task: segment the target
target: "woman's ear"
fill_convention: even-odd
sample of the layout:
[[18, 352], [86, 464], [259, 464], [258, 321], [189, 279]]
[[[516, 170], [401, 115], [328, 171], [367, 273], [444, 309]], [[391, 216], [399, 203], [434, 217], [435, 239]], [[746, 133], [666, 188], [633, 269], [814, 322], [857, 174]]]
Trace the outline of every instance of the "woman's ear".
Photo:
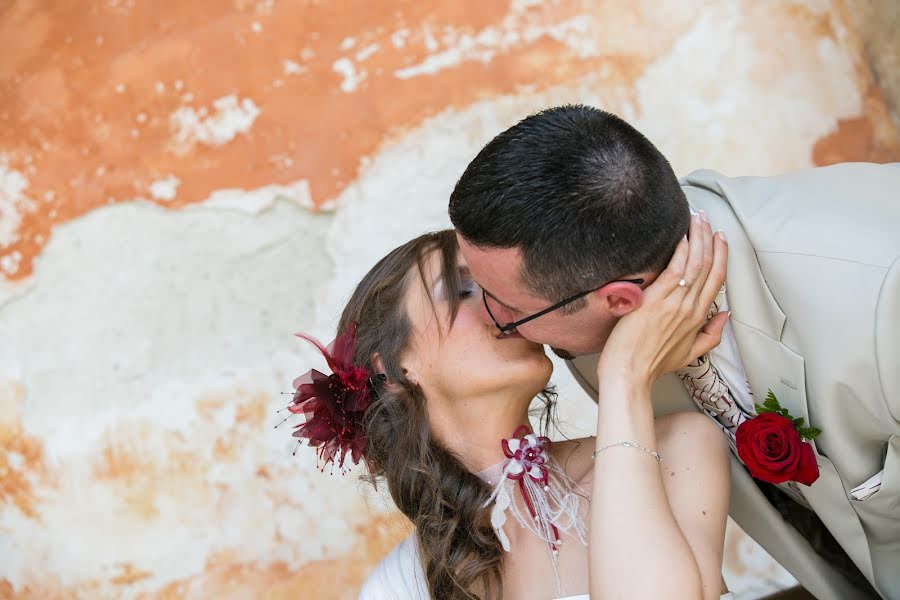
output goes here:
[[384, 364], [379, 353], [376, 352], [372, 357], [371, 362], [375, 372], [374, 371], [373, 376], [376, 376], [380, 374], [385, 374], [386, 372]]
[[[378, 352], [372, 355], [371, 364], [374, 370], [371, 377], [377, 377], [381, 374], [387, 381], [387, 371], [384, 362]], [[417, 379], [415, 374], [415, 370], [411, 368], [407, 368], [407, 365], [401, 363], [400, 367], [404, 377], [409, 380], [415, 383]]]

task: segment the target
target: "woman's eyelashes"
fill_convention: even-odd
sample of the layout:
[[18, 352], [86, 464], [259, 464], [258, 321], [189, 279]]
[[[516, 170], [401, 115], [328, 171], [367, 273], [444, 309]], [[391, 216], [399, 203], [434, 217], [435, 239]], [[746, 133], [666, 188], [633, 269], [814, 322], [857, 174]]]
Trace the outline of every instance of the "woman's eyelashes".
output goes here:
[[480, 286], [470, 277], [462, 276], [459, 283], [459, 294], [460, 298], [465, 299], [479, 295], [481, 292]]

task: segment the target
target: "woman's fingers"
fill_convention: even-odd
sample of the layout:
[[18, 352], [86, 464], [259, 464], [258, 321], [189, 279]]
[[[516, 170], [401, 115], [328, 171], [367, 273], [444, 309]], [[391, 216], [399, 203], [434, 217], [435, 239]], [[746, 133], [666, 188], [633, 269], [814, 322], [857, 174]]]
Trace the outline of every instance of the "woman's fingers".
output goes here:
[[702, 269], [704, 255], [705, 251], [704, 226], [708, 227], [705, 221], [701, 219], [700, 213], [696, 213], [691, 216], [688, 238], [689, 242], [689, 254], [686, 263], [683, 278], [689, 287], [701, 283], [699, 279]]
[[712, 264], [702, 288], [700, 289], [698, 299], [699, 305], [703, 310], [705, 315], [708, 308], [715, 300], [724, 283], [726, 278], [728, 251], [728, 244], [723, 232], [719, 231], [712, 239], [713, 252], [712, 259]]
[[712, 267], [714, 256], [714, 242], [712, 228], [703, 211], [699, 211], [702, 221], [703, 243], [703, 253], [701, 259], [701, 264], [700, 271], [696, 280], [696, 285], [702, 287], [706, 281]]
[[689, 243], [686, 236], [677, 245], [674, 253], [667, 266], [652, 284], [645, 289], [645, 300], [650, 300], [654, 298], [665, 298], [677, 287], [679, 282], [684, 276], [685, 267], [690, 250]]
[[688, 362], [691, 362], [697, 358], [707, 353], [715, 347], [721, 342], [722, 333], [729, 317], [731, 312], [722, 312], [715, 315], [700, 329], [692, 346]]

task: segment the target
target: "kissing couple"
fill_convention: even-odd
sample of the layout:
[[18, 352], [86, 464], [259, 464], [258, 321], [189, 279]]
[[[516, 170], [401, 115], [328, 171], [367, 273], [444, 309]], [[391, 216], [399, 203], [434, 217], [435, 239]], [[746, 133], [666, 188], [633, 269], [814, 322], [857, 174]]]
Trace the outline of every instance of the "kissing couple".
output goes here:
[[[340, 470], [362, 461], [370, 478], [383, 484], [415, 530], [374, 569], [361, 590], [361, 599], [730, 599], [721, 571], [727, 514], [819, 599], [900, 598], [900, 165], [842, 164], [772, 177], [730, 177], [699, 170], [678, 181], [666, 157], [640, 132], [613, 114], [585, 106], [562, 106], [534, 114], [492, 139], [465, 169], [448, 200], [453, 229], [419, 236], [383, 257], [359, 283], [343, 310], [333, 344], [317, 343], [332, 372], [310, 371], [296, 379], [290, 411], [303, 417], [293, 433]], [[545, 346], [562, 356], [598, 405], [595, 437], [549, 441], [557, 395], [548, 386], [552, 368]]]

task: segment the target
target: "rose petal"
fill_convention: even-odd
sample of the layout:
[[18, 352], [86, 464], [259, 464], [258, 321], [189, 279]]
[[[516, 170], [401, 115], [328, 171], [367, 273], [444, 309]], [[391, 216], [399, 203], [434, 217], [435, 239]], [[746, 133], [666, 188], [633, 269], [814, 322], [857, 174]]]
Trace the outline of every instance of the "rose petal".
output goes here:
[[818, 479], [820, 472], [816, 460], [815, 451], [810, 443], [804, 442], [801, 446], [799, 453], [799, 464], [794, 479], [798, 482], [805, 485], [810, 486]]

